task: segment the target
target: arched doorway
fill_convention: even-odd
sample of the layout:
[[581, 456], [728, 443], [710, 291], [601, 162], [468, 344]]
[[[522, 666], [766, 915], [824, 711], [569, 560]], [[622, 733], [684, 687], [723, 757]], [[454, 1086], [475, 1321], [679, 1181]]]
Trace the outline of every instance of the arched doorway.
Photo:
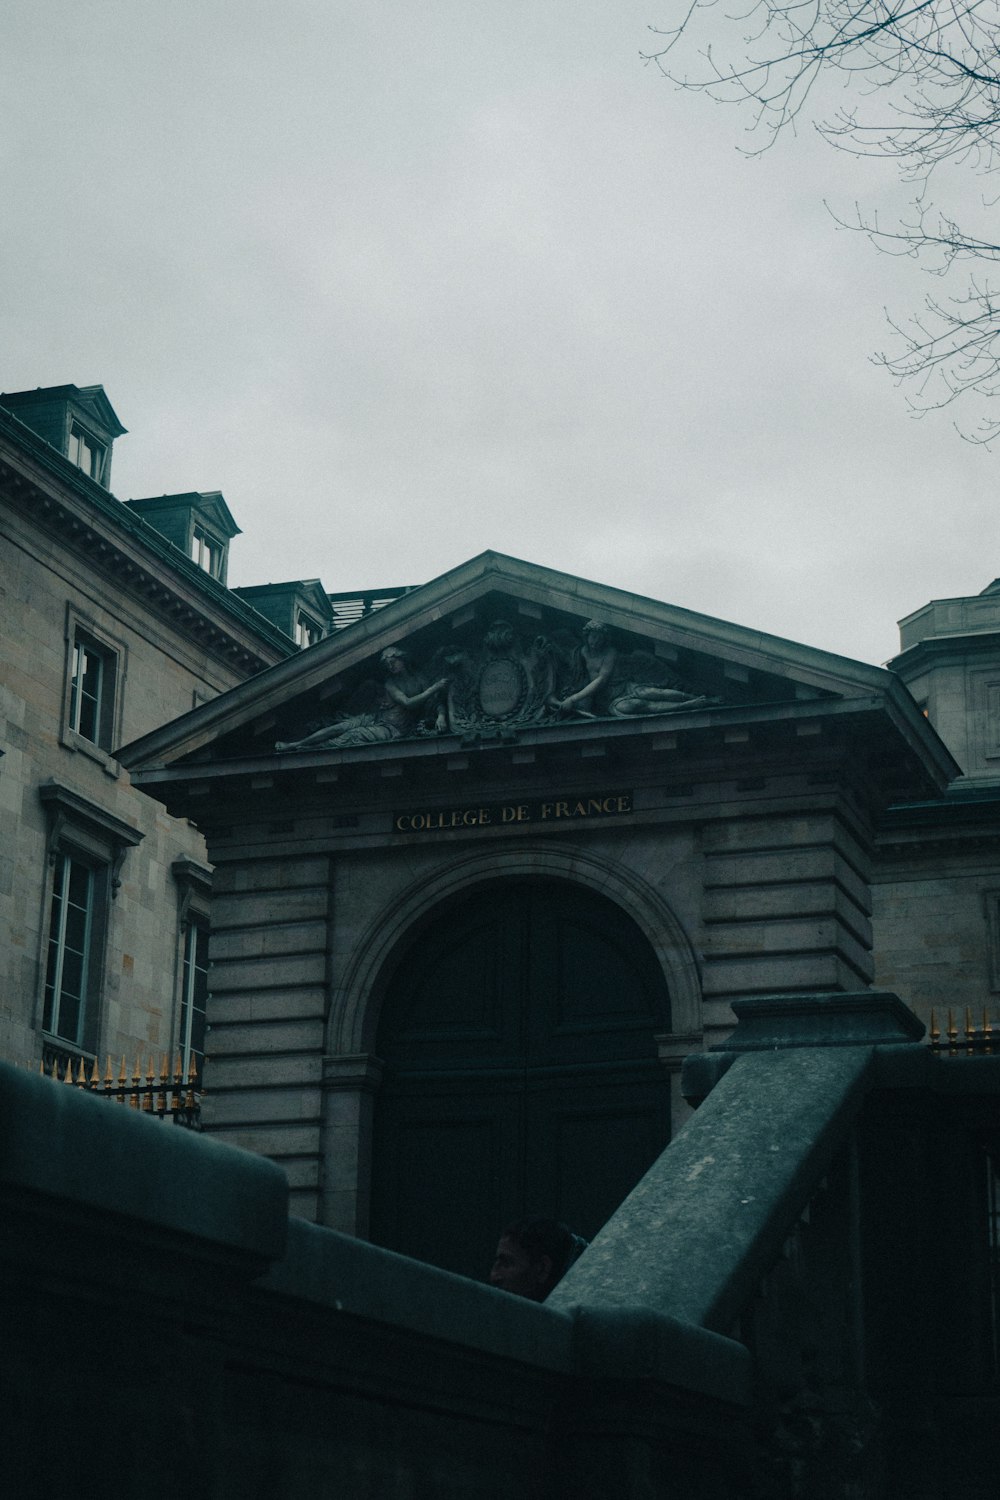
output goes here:
[[483, 885], [448, 901], [409, 939], [386, 993], [375, 1048], [386, 1066], [375, 1114], [371, 1233], [375, 1242], [470, 1276], [484, 1276], [501, 1225], [526, 1212], [563, 1218], [588, 1238], [596, 1232], [663, 1148], [669, 1135], [669, 1088], [656, 1055], [655, 1035], [671, 1028], [668, 990], [654, 952], [637, 925], [620, 907], [592, 890], [557, 879], [511, 879]]

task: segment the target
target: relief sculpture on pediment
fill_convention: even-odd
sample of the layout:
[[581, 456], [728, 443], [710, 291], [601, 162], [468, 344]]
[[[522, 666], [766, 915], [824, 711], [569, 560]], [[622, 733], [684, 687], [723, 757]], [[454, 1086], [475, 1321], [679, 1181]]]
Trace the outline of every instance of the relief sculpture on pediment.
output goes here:
[[575, 680], [566, 694], [554, 700], [554, 706], [561, 715], [572, 713], [589, 717], [640, 717], [719, 701], [690, 691], [680, 684], [659, 659], [647, 652], [620, 653], [612, 643], [607, 626], [592, 619], [583, 628], [583, 642], [574, 654]]
[[448, 727], [444, 701], [448, 680], [443, 677], [429, 684], [414, 670], [406, 652], [391, 646], [381, 653], [380, 662], [386, 678], [381, 685], [364, 684], [356, 696], [361, 700], [371, 699], [371, 706], [355, 712], [347, 712], [296, 741], [277, 741], [275, 748], [278, 752], [350, 747], [383, 742], [412, 735], [419, 731], [423, 715], [433, 708], [434, 732], [445, 732]]
[[717, 702], [688, 688], [651, 652], [619, 652], [604, 624], [593, 620], [584, 625], [580, 644], [565, 630], [523, 638], [507, 620], [496, 620], [475, 645], [441, 647], [421, 671], [405, 650], [391, 646], [379, 657], [384, 681], [362, 683], [345, 712], [299, 739], [276, 742], [276, 751], [345, 748], [425, 735], [457, 734], [465, 739], [505, 736], [532, 726], [583, 719], [644, 717]]
[[550, 720], [554, 715], [552, 703], [556, 649], [541, 635], [528, 642], [521, 640], [508, 621], [498, 620], [490, 626], [477, 649], [445, 652], [441, 661], [448, 676], [447, 711], [450, 730], [463, 736], [518, 729]]

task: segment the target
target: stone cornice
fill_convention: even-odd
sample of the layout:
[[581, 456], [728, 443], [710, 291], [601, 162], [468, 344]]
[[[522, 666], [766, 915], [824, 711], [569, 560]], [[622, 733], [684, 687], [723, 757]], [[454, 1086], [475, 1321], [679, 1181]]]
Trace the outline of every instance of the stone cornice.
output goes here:
[[774, 756], [782, 760], [793, 754], [796, 767], [803, 771], [810, 762], [822, 768], [821, 775], [838, 777], [847, 741], [860, 732], [868, 744], [875, 724], [891, 734], [882, 703], [873, 697], [844, 702], [832, 700], [761, 705], [700, 707], [659, 716], [542, 725], [468, 747], [454, 734], [400, 739], [381, 744], [280, 755], [262, 747], [261, 754], [217, 761], [194, 759], [170, 764], [134, 758], [131, 770], [132, 783], [175, 810], [183, 804], [195, 819], [186, 797], [204, 798], [211, 788], [216, 795], [244, 796], [246, 787], [334, 782], [356, 770], [378, 781], [428, 772], [463, 773], [485, 756], [477, 775], [505, 776], [500, 766], [518, 760], [593, 769], [615, 765], [618, 775], [633, 756], [643, 768], [653, 764], [670, 778], [743, 774], [738, 768], [752, 764], [763, 775], [776, 775]]
[[979, 793], [971, 792], [918, 803], [898, 804], [886, 809], [877, 832], [877, 845], [881, 858], [921, 855], [939, 857], [950, 852], [968, 853], [974, 850], [995, 851], [1000, 842], [1000, 790], [990, 789]]
[[990, 653], [995, 654], [1000, 646], [1000, 630], [992, 628], [980, 631], [958, 631], [952, 634], [932, 636], [917, 642], [900, 652], [887, 663], [888, 670], [899, 675], [904, 680], [909, 681], [920, 671], [944, 661], [961, 660], [969, 656]]

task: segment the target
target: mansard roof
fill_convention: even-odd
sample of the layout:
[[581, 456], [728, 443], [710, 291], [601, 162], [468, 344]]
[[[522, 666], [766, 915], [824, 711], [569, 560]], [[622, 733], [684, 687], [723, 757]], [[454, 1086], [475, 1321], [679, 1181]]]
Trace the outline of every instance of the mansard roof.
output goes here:
[[[278, 658], [298, 654], [292, 641], [165, 538], [152, 524], [98, 483], [4, 405], [5, 398], [0, 398], [0, 496], [82, 559], [112, 575], [118, 584], [145, 601], [149, 608], [166, 613], [173, 622], [212, 651], [233, 660], [242, 671], [253, 671]], [[53, 387], [52, 392], [75, 391], [75, 387]]]
[[312, 578], [236, 586], [233, 591], [260, 613], [273, 620], [280, 614], [289, 618], [297, 605], [303, 605], [311, 609], [325, 625], [332, 627], [334, 611], [330, 598], [320, 578]]
[[241, 534], [241, 529], [236, 522], [220, 491], [208, 492], [187, 492], [158, 496], [129, 499], [125, 504], [156, 526], [158, 516], [179, 511], [193, 512], [197, 516], [206, 520], [228, 539]]
[[[18, 392], [0, 393], [0, 405], [18, 415], [50, 403], [67, 402], [83, 410], [110, 440], [127, 434], [101, 384], [81, 388], [72, 383], [53, 387], [41, 387]], [[29, 425], [33, 425], [29, 417], [22, 417]]]
[[[444, 662], [472, 659], [496, 622], [521, 643], [521, 657], [542, 642], [557, 642], [564, 662], [587, 621], [596, 618], [607, 627], [622, 658], [647, 664], [656, 664], [690, 695], [670, 712], [619, 716], [539, 713], [531, 723], [496, 722], [496, 735], [526, 744], [557, 740], [655, 735], [707, 729], [746, 739], [749, 725], [793, 721], [799, 735], [819, 719], [873, 714], [911, 769], [906, 775], [932, 793], [956, 776], [959, 769], [898, 678], [886, 670], [684, 609], [488, 551], [392, 601], [376, 612], [117, 752], [148, 790], [211, 765], [274, 770], [315, 764], [455, 751], [457, 729], [393, 739], [392, 743], [311, 748], [293, 755], [276, 751], [276, 741], [295, 741], [352, 706], [362, 685], [383, 678], [378, 659], [389, 648], [401, 648], [429, 683]], [[490, 738], [490, 720], [484, 717], [471, 737], [481, 743]]]

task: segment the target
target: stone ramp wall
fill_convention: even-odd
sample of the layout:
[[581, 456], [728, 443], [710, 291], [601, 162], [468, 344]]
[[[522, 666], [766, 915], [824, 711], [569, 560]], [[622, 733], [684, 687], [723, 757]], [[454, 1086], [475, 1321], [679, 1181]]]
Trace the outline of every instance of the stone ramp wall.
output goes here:
[[749, 1382], [746, 1350], [725, 1338], [643, 1311], [559, 1311], [529, 1303], [287, 1216], [288, 1181], [275, 1164], [24, 1072], [0, 1066], [0, 1294], [4, 1338], [0, 1360], [6, 1490], [20, 1500], [57, 1494], [292, 1500], [406, 1500], [443, 1496], [581, 1500], [665, 1494], [685, 1500], [735, 1500], [746, 1493]]

